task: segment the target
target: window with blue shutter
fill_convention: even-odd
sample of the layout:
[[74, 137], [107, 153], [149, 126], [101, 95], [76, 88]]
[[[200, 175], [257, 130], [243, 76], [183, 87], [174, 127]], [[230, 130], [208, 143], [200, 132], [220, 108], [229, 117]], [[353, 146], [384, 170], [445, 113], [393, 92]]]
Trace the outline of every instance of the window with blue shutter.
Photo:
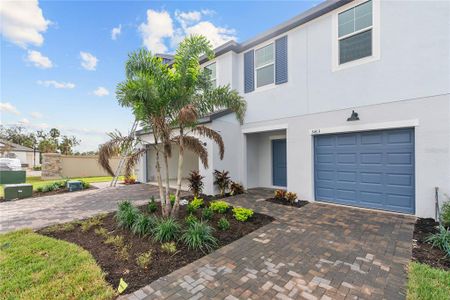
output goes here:
[[254, 91], [255, 87], [254, 82], [254, 51], [252, 50], [245, 53], [244, 54], [244, 92], [247, 93]]
[[288, 80], [288, 68], [287, 45], [287, 36], [283, 36], [275, 41], [275, 84], [279, 84], [286, 83]]

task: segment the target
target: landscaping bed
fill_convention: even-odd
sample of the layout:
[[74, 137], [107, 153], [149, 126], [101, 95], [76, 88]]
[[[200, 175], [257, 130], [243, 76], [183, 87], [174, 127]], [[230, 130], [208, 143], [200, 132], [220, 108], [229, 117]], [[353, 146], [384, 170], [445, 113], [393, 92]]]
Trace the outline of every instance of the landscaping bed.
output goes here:
[[297, 200], [297, 202], [290, 202], [285, 199], [269, 198], [265, 200], [266, 201], [277, 204], [299, 208], [300, 208], [308, 204], [310, 202], [303, 200]]
[[[80, 246], [89, 251], [106, 274], [105, 279], [116, 289], [121, 278], [129, 285], [124, 293], [130, 293], [150, 283], [155, 280], [172, 272], [206, 255], [209, 251], [189, 249], [180, 239], [176, 239], [176, 250], [163, 250], [161, 246], [169, 244], [156, 241], [151, 234], [143, 236], [136, 235], [128, 228], [120, 227], [114, 213], [109, 213], [82, 221], [56, 225], [39, 230], [40, 234], [71, 242]], [[213, 228], [213, 236], [217, 239], [217, 243], [213, 248], [217, 249], [226, 245], [273, 221], [271, 217], [256, 212], [245, 222], [235, 220], [231, 207], [224, 213], [215, 212], [210, 219], [205, 222]], [[181, 232], [189, 228], [185, 218], [189, 215], [186, 205], [180, 207], [178, 222], [181, 226]], [[155, 212], [150, 213], [147, 205], [137, 207], [141, 215], [159, 217], [161, 216], [160, 205], [158, 204]], [[230, 225], [228, 230], [219, 230], [218, 222], [221, 218], [226, 218]], [[198, 208], [192, 213], [198, 220], [202, 219], [204, 209]], [[147, 252], [151, 256], [145, 268], [138, 260], [146, 261], [144, 257]], [[117, 244], [107, 240], [117, 236], [121, 237]], [[209, 207], [209, 200], [205, 199], [202, 207]]]
[[412, 260], [418, 262], [426, 264], [433, 267], [449, 271], [450, 269], [450, 258], [445, 256], [445, 252], [440, 249], [436, 247], [432, 247], [431, 244], [426, 242], [426, 238], [431, 235], [438, 232], [438, 224], [434, 219], [428, 218], [419, 218], [415, 224], [413, 238], [414, 239], [413, 243]]

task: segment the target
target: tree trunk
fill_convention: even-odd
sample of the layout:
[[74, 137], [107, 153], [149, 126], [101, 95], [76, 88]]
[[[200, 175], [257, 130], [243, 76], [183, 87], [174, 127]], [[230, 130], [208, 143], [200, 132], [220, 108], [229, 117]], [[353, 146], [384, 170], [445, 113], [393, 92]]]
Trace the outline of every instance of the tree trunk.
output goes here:
[[177, 179], [177, 188], [175, 196], [176, 196], [175, 201], [174, 207], [173, 207], [171, 215], [174, 217], [178, 216], [180, 197], [181, 188], [182, 180], [182, 174], [184, 159], [184, 154], [183, 133], [183, 128], [180, 128], [179, 152], [178, 162]]
[[166, 217], [169, 215], [169, 211], [167, 211], [166, 207], [166, 203], [167, 199], [164, 193], [162, 181], [161, 170], [159, 159], [159, 150], [156, 150], [156, 166], [157, 180], [160, 196], [161, 208], [162, 214], [165, 218]]
[[166, 203], [166, 209], [168, 215], [171, 211], [172, 207], [171, 208], [170, 195], [170, 188], [169, 183], [170, 185], [169, 176], [169, 172], [168, 155], [166, 151], [165, 150], [163, 151], [164, 155], [164, 160], [166, 172], [165, 173], [165, 181], [166, 185], [165, 189]]

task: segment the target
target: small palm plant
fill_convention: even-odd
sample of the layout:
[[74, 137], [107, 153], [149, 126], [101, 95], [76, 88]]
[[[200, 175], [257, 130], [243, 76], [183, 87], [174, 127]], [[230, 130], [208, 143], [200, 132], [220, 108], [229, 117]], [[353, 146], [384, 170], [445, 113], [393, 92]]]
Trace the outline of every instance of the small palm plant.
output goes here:
[[231, 181], [229, 174], [229, 171], [224, 171], [226, 170], [221, 171], [217, 170], [214, 170], [214, 175], [215, 181], [214, 179], [214, 184], [218, 186], [220, 193], [221, 196], [224, 196], [226, 192], [227, 189], [229, 188]]

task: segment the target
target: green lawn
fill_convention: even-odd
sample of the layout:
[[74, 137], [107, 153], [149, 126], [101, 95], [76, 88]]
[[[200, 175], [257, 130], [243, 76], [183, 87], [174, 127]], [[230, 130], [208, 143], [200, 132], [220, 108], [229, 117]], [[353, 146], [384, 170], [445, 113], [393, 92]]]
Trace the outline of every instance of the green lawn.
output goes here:
[[74, 244], [40, 235], [28, 230], [21, 230], [10, 233], [0, 235], [0, 299], [110, 299], [114, 297], [115, 293], [111, 286], [104, 280], [104, 275], [89, 252]]
[[[26, 182], [27, 183], [29, 183], [33, 185], [33, 190], [35, 190], [40, 186], [44, 186], [51, 183], [61, 181], [65, 179], [53, 180], [42, 180], [41, 177], [27, 177]], [[97, 177], [89, 177], [69, 178], [72, 180], [82, 180], [89, 183], [103, 182], [107, 182], [112, 180], [112, 176], [101, 176]], [[3, 190], [3, 186], [0, 185], [0, 197], [4, 197]], [[119, 176], [119, 181], [123, 181], [123, 176]]]
[[436, 269], [424, 264], [413, 262], [411, 262], [409, 266], [408, 292], [407, 299], [410, 300], [428, 300], [449, 299], [450, 291], [450, 272]]

